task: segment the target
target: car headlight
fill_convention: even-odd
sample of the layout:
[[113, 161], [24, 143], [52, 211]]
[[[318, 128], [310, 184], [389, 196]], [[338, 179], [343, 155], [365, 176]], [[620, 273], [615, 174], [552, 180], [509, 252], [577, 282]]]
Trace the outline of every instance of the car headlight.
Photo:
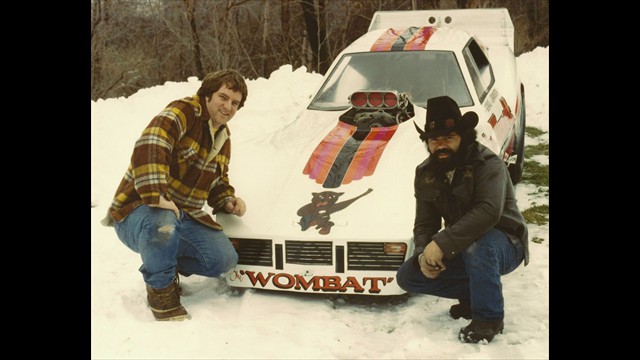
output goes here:
[[385, 242], [384, 245], [384, 251], [386, 255], [403, 255], [405, 254], [407, 249], [407, 245], [405, 243], [399, 242]]

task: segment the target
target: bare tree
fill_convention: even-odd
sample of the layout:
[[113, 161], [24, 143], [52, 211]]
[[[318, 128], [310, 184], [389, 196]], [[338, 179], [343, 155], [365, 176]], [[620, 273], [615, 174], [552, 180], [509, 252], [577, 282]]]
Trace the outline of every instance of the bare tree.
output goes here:
[[325, 0], [317, 0], [318, 4], [317, 10], [313, 0], [300, 0], [300, 4], [303, 12], [304, 20], [306, 25], [307, 37], [309, 41], [310, 47], [313, 57], [313, 66], [317, 72], [322, 73], [326, 72], [328, 66], [326, 34], [326, 23], [323, 21], [324, 17]]
[[269, 20], [269, 6], [267, 0], [263, 0], [263, 22], [262, 45], [262, 52], [261, 56], [262, 68], [262, 74], [266, 74], [268, 70], [267, 63], [267, 42], [268, 38]]
[[200, 43], [195, 17], [195, 4], [196, 0], [183, 0], [183, 4], [185, 8], [186, 12], [187, 19], [189, 24], [190, 31], [193, 41], [193, 53], [196, 70], [197, 75], [198, 75], [200, 79], [204, 78], [204, 74], [201, 57], [201, 52]]
[[94, 89], [98, 87], [101, 82], [102, 49], [101, 48], [102, 42], [100, 38], [101, 33], [99, 28], [102, 24], [104, 14], [103, 13], [103, 0], [92, 0], [91, 5], [92, 5], [91, 24], [91, 37], [90, 35], [91, 43], [91, 82], [92, 94], [93, 96]]

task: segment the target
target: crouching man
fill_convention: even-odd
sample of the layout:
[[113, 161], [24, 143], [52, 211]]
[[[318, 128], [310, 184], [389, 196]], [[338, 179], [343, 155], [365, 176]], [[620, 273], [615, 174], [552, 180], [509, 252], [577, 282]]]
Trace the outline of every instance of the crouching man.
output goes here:
[[103, 224], [114, 226], [118, 237], [128, 248], [140, 254], [142, 263], [139, 269], [146, 286], [148, 304], [156, 320], [182, 320], [189, 317], [180, 300], [179, 274], [186, 276], [194, 274], [210, 277], [219, 277], [235, 267], [239, 256], [221, 227], [203, 208], [206, 202], [215, 213], [222, 211], [242, 217], [246, 210], [245, 202], [235, 195], [235, 188], [229, 184], [228, 172], [231, 150], [230, 132], [227, 124], [244, 104], [248, 93], [244, 79], [236, 70], [220, 70], [207, 75], [195, 95], [173, 101], [151, 121], [135, 144], [130, 164], [118, 187]]
[[[501, 333], [504, 327], [504, 298], [502, 292], [501, 276], [510, 273], [522, 263], [528, 265], [528, 230], [524, 219], [517, 206], [512, 183], [505, 163], [487, 147], [476, 141], [477, 113], [470, 111], [462, 116], [457, 103], [448, 96], [428, 99], [425, 131], [416, 127], [430, 154], [428, 158], [416, 168], [414, 183], [416, 210], [413, 233], [416, 252], [397, 270], [398, 285], [407, 292], [425, 294], [460, 300], [450, 310], [450, 316], [455, 319], [462, 317], [472, 322], [458, 333], [460, 340], [468, 343], [491, 342], [496, 334]], [[442, 219], [445, 226], [442, 230]]]

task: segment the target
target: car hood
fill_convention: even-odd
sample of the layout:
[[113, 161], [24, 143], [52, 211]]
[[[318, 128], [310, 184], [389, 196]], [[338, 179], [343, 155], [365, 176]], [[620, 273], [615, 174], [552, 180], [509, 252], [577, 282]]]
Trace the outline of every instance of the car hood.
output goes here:
[[245, 200], [247, 207], [245, 215], [239, 218], [222, 212], [215, 215], [228, 237], [254, 238], [331, 240], [335, 239], [408, 240], [412, 235], [415, 207], [413, 184], [415, 167], [429, 155], [413, 124], [414, 118], [421, 127], [425, 118], [425, 109], [416, 106], [414, 117], [398, 125], [380, 130], [374, 137], [376, 145], [368, 154], [377, 158], [367, 163], [356, 155], [353, 162], [359, 161], [360, 171], [351, 171], [350, 179], [324, 186], [319, 180], [331, 164], [322, 157], [323, 152], [339, 152], [340, 136], [347, 147], [348, 130], [338, 119], [345, 111], [321, 111], [305, 110], [292, 123], [270, 132], [259, 138], [243, 138], [242, 131], [233, 131], [233, 151], [229, 174], [231, 184], [235, 187], [237, 196]]

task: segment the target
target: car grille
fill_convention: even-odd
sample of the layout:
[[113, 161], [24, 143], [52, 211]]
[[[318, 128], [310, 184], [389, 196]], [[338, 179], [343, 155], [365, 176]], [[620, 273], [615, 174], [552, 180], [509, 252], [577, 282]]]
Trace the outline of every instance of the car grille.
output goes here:
[[[239, 256], [238, 264], [274, 267], [274, 260], [276, 269], [283, 269], [282, 253], [285, 253], [284, 262], [289, 264], [312, 265], [334, 265], [333, 246], [332, 241], [302, 241], [286, 240], [283, 252], [282, 245], [276, 244], [274, 253], [273, 241], [266, 239], [232, 239]], [[404, 261], [404, 254], [386, 254], [384, 250], [384, 243], [370, 242], [347, 242], [347, 270], [397, 270]], [[344, 272], [343, 250], [345, 246], [336, 246], [336, 272]]]
[[237, 244], [236, 249], [239, 257], [238, 264], [268, 266], [273, 266], [272, 245], [272, 240], [252, 239], [232, 239], [232, 242]]
[[347, 242], [347, 270], [397, 270], [404, 261], [404, 254], [385, 254], [384, 247], [384, 243], [362, 242]]
[[285, 241], [286, 263], [309, 265], [332, 265], [333, 261], [332, 250], [332, 242], [328, 241]]

